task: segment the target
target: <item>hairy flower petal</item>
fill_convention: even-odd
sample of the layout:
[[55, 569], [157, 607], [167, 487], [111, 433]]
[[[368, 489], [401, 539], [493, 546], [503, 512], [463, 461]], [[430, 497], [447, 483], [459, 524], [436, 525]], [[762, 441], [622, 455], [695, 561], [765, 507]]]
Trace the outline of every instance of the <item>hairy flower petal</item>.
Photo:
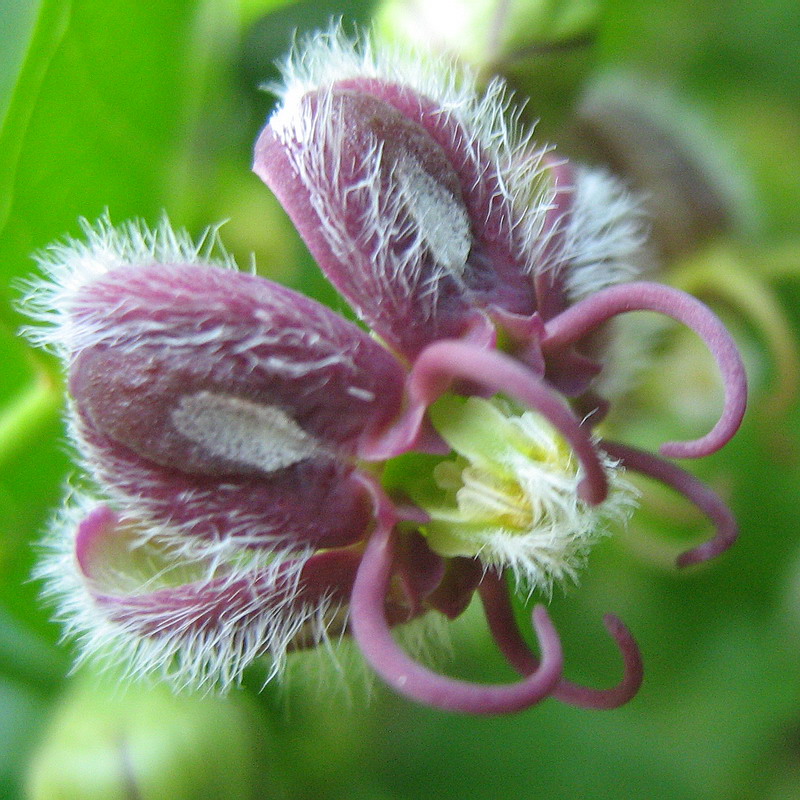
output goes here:
[[357, 542], [369, 527], [371, 516], [369, 503], [359, 485], [352, 480], [353, 466], [329, 457], [308, 459], [268, 475], [228, 475], [224, 477], [197, 475], [159, 465], [77, 419], [73, 424], [73, 437], [79, 444], [82, 456], [92, 476], [106, 491], [117, 507], [128, 510], [169, 537], [173, 545], [188, 551], [224, 551], [230, 547], [271, 548], [294, 551], [310, 547], [338, 547]]
[[351, 455], [364, 428], [383, 427], [399, 412], [404, 377], [398, 363], [366, 334], [318, 303], [260, 277], [199, 264], [140, 264], [115, 269], [81, 289], [73, 299], [72, 316], [77, 331], [70, 367], [70, 390], [81, 412], [100, 430], [157, 463], [197, 474], [267, 474], [325, 451]]
[[[215, 563], [174, 558], [169, 548], [154, 540], [137, 544], [137, 523], [126, 520], [106, 507], [101, 505], [88, 512], [77, 525], [73, 555], [57, 547], [42, 571], [50, 571], [51, 590], [58, 594], [62, 613], [76, 634], [84, 640], [84, 656], [93, 655], [120, 662], [136, 675], [157, 672], [178, 686], [198, 687], [225, 686], [240, 681], [243, 670], [258, 657], [270, 656], [275, 672], [281, 668], [287, 648], [323, 639], [340, 606], [347, 602], [359, 560], [357, 551], [333, 550], [275, 564], [263, 559], [239, 563]], [[78, 570], [63, 569], [73, 556]]]
[[[465, 75], [459, 88], [435, 83], [406, 70], [406, 82], [399, 80], [392, 56], [374, 51], [367, 40], [354, 47], [335, 32], [310, 38], [302, 61], [288, 61], [282, 102], [257, 142], [254, 168], [282, 202], [327, 275], [371, 327], [403, 354], [413, 356], [436, 338], [460, 336], [478, 321], [478, 310], [498, 309], [528, 316], [536, 310], [532, 277], [542, 246], [540, 238], [554, 190], [541, 165], [541, 155], [519, 129], [499, 83], [481, 100], [472, 79]], [[332, 63], [324, 73], [313, 66], [326, 58]]]

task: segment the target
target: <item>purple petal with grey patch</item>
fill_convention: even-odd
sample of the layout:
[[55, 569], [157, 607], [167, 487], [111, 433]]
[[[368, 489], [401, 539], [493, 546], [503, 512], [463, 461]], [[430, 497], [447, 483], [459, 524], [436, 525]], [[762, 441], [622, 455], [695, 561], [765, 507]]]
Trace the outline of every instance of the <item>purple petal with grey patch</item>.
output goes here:
[[409, 88], [373, 79], [343, 80], [326, 89], [308, 93], [292, 108], [284, 107], [275, 114], [257, 142], [254, 168], [283, 204], [327, 276], [355, 308], [358, 314], [396, 350], [412, 359], [425, 345], [442, 338], [456, 338], [487, 324], [482, 312], [495, 307], [523, 315], [535, 311], [534, 289], [518, 219], [494, 162], [482, 150], [475, 133], [466, 130], [452, 115]]
[[71, 309], [77, 351], [70, 364], [70, 390], [74, 399], [76, 440], [97, 480], [121, 503], [152, 523], [206, 543], [227, 540], [255, 547], [338, 547], [359, 540], [369, 524], [370, 514], [361, 489], [350, 480], [359, 441], [366, 432], [383, 429], [400, 411], [404, 376], [398, 362], [369, 336], [321, 305], [259, 277], [211, 267], [178, 264], [118, 268], [80, 290]]

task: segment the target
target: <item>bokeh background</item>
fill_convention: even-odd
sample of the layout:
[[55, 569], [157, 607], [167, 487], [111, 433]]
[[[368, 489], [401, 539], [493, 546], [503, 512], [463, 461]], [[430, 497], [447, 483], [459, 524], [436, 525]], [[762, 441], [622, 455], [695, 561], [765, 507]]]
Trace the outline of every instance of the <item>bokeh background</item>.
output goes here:
[[[377, 800], [534, 798], [742, 798], [800, 798], [800, 414], [796, 394], [800, 324], [800, 5], [794, 0], [510, 0], [457, 0], [391, 3], [269, 0], [0, 0], [0, 793], [2, 798], [373, 798]], [[514, 718], [472, 719], [420, 708], [366, 683], [357, 664], [343, 655], [345, 678], [321, 658], [299, 656], [287, 687], [262, 686], [257, 670], [229, 699], [174, 697], [160, 688], [120, 687], [85, 670], [69, 677], [73, 653], [59, 638], [30, 574], [39, 540], [71, 468], [61, 427], [62, 385], [57, 366], [20, 340], [16, 282], [34, 269], [30, 254], [107, 211], [115, 222], [138, 216], [155, 223], [163, 212], [195, 234], [222, 218], [224, 242], [246, 266], [253, 255], [260, 271], [345, 310], [317, 271], [274, 199], [250, 171], [251, 146], [274, 101], [259, 85], [276, 79], [275, 64], [297, 31], [323, 26], [336, 17], [379, 26], [383, 34], [470, 61], [484, 78], [501, 71], [525, 96], [542, 135], [565, 152], [605, 164], [643, 192], [651, 211], [660, 279], [696, 291], [725, 318], [743, 346], [753, 386], [753, 401], [740, 434], [723, 452], [692, 467], [729, 500], [741, 523], [741, 542], [714, 563], [680, 574], [670, 565], [675, 553], [708, 532], [703, 521], [665, 492], [643, 485], [645, 503], [628, 530], [598, 545], [580, 586], [553, 598], [552, 611], [564, 637], [568, 676], [600, 685], [617, 679], [617, 656], [600, 623], [606, 610], [622, 615], [640, 641], [646, 664], [645, 684], [636, 700], [614, 712], [586, 712], [550, 701]], [[713, 371], [690, 337], [669, 329], [655, 333], [652, 362], [611, 423], [629, 442], [650, 443], [704, 428], [719, 407]], [[475, 613], [455, 624], [453, 673], [489, 681], [510, 677]]]

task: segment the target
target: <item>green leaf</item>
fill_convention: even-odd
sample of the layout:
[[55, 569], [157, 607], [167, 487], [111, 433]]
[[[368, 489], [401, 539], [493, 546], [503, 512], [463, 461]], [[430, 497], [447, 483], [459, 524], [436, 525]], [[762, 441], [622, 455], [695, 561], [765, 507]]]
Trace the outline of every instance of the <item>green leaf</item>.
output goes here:
[[29, 254], [68, 231], [76, 232], [78, 217], [97, 218], [107, 207], [115, 220], [140, 215], [153, 219], [161, 212], [171, 162], [182, 143], [185, 95], [192, 64], [188, 62], [195, 2], [188, 0], [165, 0], [157, 4], [109, 2], [102, 0], [42, 0], [27, 56], [19, 75], [0, 137], [0, 270], [6, 278], [30, 271]]
[[28, 688], [36, 691], [43, 696], [47, 696], [58, 689], [69, 667], [66, 652], [63, 648], [58, 648], [33, 632], [12, 617], [4, 610], [0, 608], [0, 679], [11, 679]]
[[25, 2], [15, 2], [15, 0], [3, 0], [0, 4], [0, 15], [4, 21], [0, 29], [0, 128], [1, 128], [14, 88], [20, 65], [24, 60], [36, 20], [40, 3], [32, 0]]
[[42, 726], [46, 709], [42, 699], [14, 682], [0, 676], [0, 740], [4, 744], [0, 750], [0, 797], [12, 800], [22, 796], [21, 777], [24, 766]]

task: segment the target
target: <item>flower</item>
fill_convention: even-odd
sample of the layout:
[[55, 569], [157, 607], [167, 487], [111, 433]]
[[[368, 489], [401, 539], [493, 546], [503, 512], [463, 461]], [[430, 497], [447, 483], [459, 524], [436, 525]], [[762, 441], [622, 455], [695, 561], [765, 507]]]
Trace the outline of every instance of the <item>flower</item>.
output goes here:
[[[612, 615], [605, 621], [624, 658], [621, 684], [603, 691], [564, 681], [560, 641], [543, 604], [532, 611], [542, 659], [534, 656], [514, 623], [505, 573], [526, 593], [575, 578], [593, 542], [636, 504], [623, 468], [656, 477], [692, 500], [717, 526], [714, 538], [680, 557], [682, 565], [707, 559], [729, 546], [737, 533], [730, 514], [717, 496], [672, 462], [601, 438], [596, 430], [607, 402], [592, 393], [593, 379], [602, 371], [608, 320], [626, 311], [651, 310], [681, 321], [700, 335], [716, 358], [727, 388], [723, 414], [707, 436], [661, 447], [666, 456], [697, 457], [720, 449], [741, 423], [746, 392], [741, 360], [724, 327], [706, 307], [681, 291], [634, 279], [644, 254], [641, 221], [632, 199], [606, 175], [570, 166], [520, 131], [501, 83], [480, 97], [468, 78], [348, 41], [337, 30], [311, 37], [288, 59], [281, 101], [256, 144], [255, 169], [278, 196], [322, 268], [374, 335], [284, 286], [234, 270], [230, 258], [214, 256], [214, 234], [197, 245], [163, 224], [153, 232], [133, 223], [115, 230], [106, 219], [85, 228], [87, 241], [57, 244], [39, 258], [49, 280], [30, 291], [26, 306], [46, 324], [31, 335], [60, 354], [69, 373], [71, 435], [90, 481], [75, 490], [52, 532], [51, 554], [39, 571], [60, 601], [59, 614], [90, 654], [102, 652], [127, 662], [135, 673], [158, 671], [181, 685], [230, 685], [255, 658], [269, 657], [277, 674], [290, 650], [315, 645], [334, 633], [351, 632], [371, 666], [396, 690], [416, 700], [454, 711], [488, 714], [522, 710], [551, 695], [582, 706], [608, 709], [631, 699], [641, 680], [641, 659], [629, 631]], [[457, 617], [477, 590], [498, 646], [523, 677], [514, 684], [483, 686], [447, 678], [416, 662], [395, 643], [392, 626], [434, 613]], [[426, 453], [422, 468], [402, 469], [403, 458]]]

